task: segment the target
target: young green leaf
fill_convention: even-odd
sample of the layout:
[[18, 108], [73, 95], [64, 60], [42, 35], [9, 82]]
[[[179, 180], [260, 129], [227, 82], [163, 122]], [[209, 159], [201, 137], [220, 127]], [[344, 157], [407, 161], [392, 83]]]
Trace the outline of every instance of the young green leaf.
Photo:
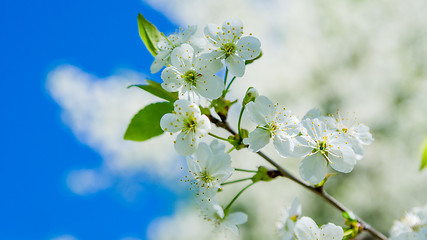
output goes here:
[[151, 23], [145, 19], [143, 15], [139, 13], [137, 18], [138, 22], [139, 33], [142, 40], [147, 48], [153, 56], [156, 56], [158, 51], [157, 44], [157, 43], [161, 38], [161, 34], [157, 28]]
[[159, 102], [148, 105], [138, 112], [132, 119], [128, 127], [124, 136], [124, 140], [140, 141], [144, 141], [156, 136], [161, 135], [163, 131], [160, 126], [160, 121], [164, 114], [172, 112], [173, 108], [173, 104], [169, 102]]
[[421, 163], [420, 170], [423, 170], [427, 165], [427, 138], [425, 138], [425, 139], [421, 146], [422, 156], [421, 161], [422, 159]]
[[132, 85], [128, 86], [128, 88], [133, 87], [137, 87], [148, 92], [149, 93], [170, 102], [174, 102], [174, 101], [178, 100], [178, 93], [176, 92], [169, 92], [163, 89], [160, 83], [155, 82], [150, 80], [146, 80], [146, 83], [147, 81], [148, 85]]

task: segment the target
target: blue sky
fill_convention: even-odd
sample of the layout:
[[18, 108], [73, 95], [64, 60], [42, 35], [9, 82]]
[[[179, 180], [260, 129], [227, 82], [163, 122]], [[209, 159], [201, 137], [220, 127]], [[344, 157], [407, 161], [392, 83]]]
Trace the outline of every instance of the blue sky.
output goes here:
[[147, 226], [154, 217], [172, 214], [176, 195], [154, 184], [144, 183], [143, 188], [135, 200], [130, 202], [124, 199], [114, 188], [87, 196], [76, 195], [67, 188], [65, 179], [68, 172], [76, 168], [97, 168], [103, 160], [99, 154], [87, 146], [80, 143], [60, 118], [61, 110], [46, 90], [46, 78], [49, 71], [62, 64], [71, 64], [100, 77], [107, 77], [119, 69], [131, 69], [148, 74], [152, 58], [139, 39], [136, 17], [139, 11], [165, 32], [172, 32], [176, 27], [163, 16], [140, 1], [106, 1], [58, 0], [53, 1], [33, 2], [7, 1], [2, 3], [0, 10], [1, 47], [0, 56], [1, 101], [3, 108], [1, 120], [2, 129], [0, 167], [0, 182], [2, 194], [0, 198], [0, 239], [48, 239], [65, 234], [70, 234], [79, 239], [117, 239], [130, 236], [144, 239]]

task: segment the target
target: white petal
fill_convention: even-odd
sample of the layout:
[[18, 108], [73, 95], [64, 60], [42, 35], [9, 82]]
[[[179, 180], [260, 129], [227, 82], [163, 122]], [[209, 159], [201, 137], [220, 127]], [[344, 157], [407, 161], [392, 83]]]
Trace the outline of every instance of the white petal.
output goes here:
[[182, 73], [179, 72], [175, 67], [171, 66], [166, 68], [162, 71], [161, 77], [163, 81], [162, 86], [165, 90], [171, 92], [175, 92], [180, 90], [182, 86], [183, 80], [181, 77]]
[[292, 138], [293, 149], [290, 155], [292, 157], [304, 157], [313, 151], [313, 147], [309, 144], [310, 139], [307, 137], [299, 136], [295, 136], [297, 137]]
[[191, 66], [194, 56], [194, 50], [192, 46], [188, 44], [183, 44], [179, 47], [177, 47], [172, 51], [171, 56], [171, 62], [173, 66], [183, 68]]
[[250, 60], [256, 58], [261, 53], [261, 49], [260, 48], [261, 44], [259, 40], [257, 38], [250, 36], [245, 36], [247, 37], [242, 37], [236, 44], [236, 50], [238, 55], [244, 60]]
[[221, 47], [222, 45], [221, 46], [222, 41], [220, 37], [221, 36], [223, 32], [220, 26], [213, 24], [208, 24], [204, 29], [204, 33], [209, 42], [215, 46], [216, 47]]
[[318, 118], [321, 116], [321, 113], [319, 109], [318, 108], [315, 108], [311, 109], [307, 112], [303, 118], [304, 121], [306, 119], [309, 118], [311, 119]]
[[213, 158], [213, 154], [208, 144], [207, 144], [203, 142], [201, 143], [200, 143], [195, 153], [195, 160], [198, 161], [202, 171], [205, 167], [207, 167], [209, 161]]
[[343, 231], [342, 227], [334, 225], [335, 224], [329, 223], [325, 225], [323, 225], [320, 229], [320, 239], [323, 240], [339, 240], [343, 239], [344, 232]]
[[224, 89], [224, 83], [222, 79], [215, 75], [209, 75], [201, 77], [198, 79], [197, 86], [197, 92], [202, 96], [208, 99], [216, 99], [220, 97]]
[[276, 135], [273, 142], [276, 149], [280, 156], [285, 157], [285, 158], [291, 156], [292, 156], [293, 145], [291, 138], [286, 137], [284, 136]]
[[226, 147], [224, 143], [222, 143], [215, 139], [211, 142], [210, 147], [214, 155], [220, 153], [224, 153], [225, 151], [225, 147]]
[[174, 110], [178, 116], [178, 117], [183, 118], [188, 117], [186, 116], [192, 115], [196, 117], [196, 118], [200, 117], [200, 110], [198, 106], [187, 100], [181, 99], [174, 102]]
[[196, 150], [198, 146], [198, 140], [194, 137], [194, 133], [190, 131], [187, 134], [183, 132], [179, 133], [176, 139], [174, 146], [177, 153], [181, 155], [186, 156], [193, 154]]
[[230, 55], [225, 59], [225, 63], [229, 70], [231, 74], [232, 74], [237, 77], [241, 77], [244, 75], [245, 71], [245, 62], [243, 59], [236, 55]]
[[355, 163], [356, 165], [357, 160], [356, 156], [353, 151], [349, 146], [341, 145], [340, 149], [336, 149], [329, 151], [328, 157], [330, 161], [330, 166], [334, 169], [340, 172], [347, 173], [351, 172], [353, 170]]
[[300, 174], [302, 178], [303, 179], [315, 185], [319, 183], [326, 177], [327, 171], [327, 164], [326, 160], [321, 153], [315, 153], [315, 154], [305, 157], [301, 162], [299, 168]]
[[371, 133], [369, 131], [369, 127], [363, 124], [358, 124], [358, 125], [354, 127], [354, 131], [356, 131], [357, 132], [359, 141], [363, 144], [367, 145], [371, 144], [374, 140]]
[[185, 30], [180, 33], [181, 44], [182, 43], [183, 43], [187, 42], [190, 37], [191, 37], [196, 33], [197, 29], [197, 25], [189, 25]]
[[232, 213], [228, 215], [227, 215], [226, 219], [230, 222], [231, 222], [236, 225], [238, 225], [246, 223], [248, 218], [247, 214], [246, 214], [242, 212], [234, 212], [236, 213]]
[[297, 215], [300, 216], [302, 211], [301, 208], [302, 208], [300, 203], [298, 197], [296, 197], [294, 198], [289, 211], [289, 216], [292, 217]]
[[167, 113], [161, 118], [160, 125], [163, 130], [166, 131], [174, 133], [179, 131], [183, 129], [182, 123], [176, 115], [171, 113]]
[[249, 134], [248, 138], [243, 139], [243, 143], [249, 145], [248, 149], [254, 152], [256, 152], [258, 151], [266, 145], [268, 144], [271, 136], [271, 133], [267, 130], [259, 128], [256, 128], [255, 130], [250, 133]]
[[243, 24], [241, 20], [237, 19], [227, 19], [222, 26], [222, 29], [225, 34], [226, 39], [231, 41], [227, 41], [230, 42], [235, 38], [237, 39], [238, 38], [242, 35], [243, 31]]
[[150, 68], [150, 70], [152, 74], [156, 73], [162, 69], [168, 62], [170, 55], [170, 51], [159, 51], [157, 55], [156, 54], [155, 59], [152, 64]]
[[354, 152], [356, 156], [357, 161], [358, 160], [361, 160], [363, 158], [364, 154], [364, 150], [362, 145], [357, 139], [353, 138], [351, 138], [351, 143], [352, 149]]
[[218, 55], [216, 51], [211, 53], [205, 53], [198, 56], [194, 62], [194, 67], [197, 72], [203, 75], [208, 74], [214, 74], [221, 70], [223, 66], [222, 61], [218, 59], [217, 60]]
[[246, 106], [245, 110], [253, 122], [262, 126], [263, 126], [271, 122], [274, 117], [275, 111], [276, 111], [276, 107], [274, 105], [267, 97], [263, 96], [260, 96], [256, 98], [255, 102], [249, 102]]
[[302, 217], [302, 218], [298, 220], [295, 226], [295, 236], [296, 234], [298, 240], [314, 240], [319, 239], [320, 230], [315, 222], [311, 218], [307, 217]]
[[196, 137], [200, 137], [199, 138], [203, 137], [207, 135], [211, 128], [211, 124], [210, 121], [206, 115], [201, 115], [197, 120]]

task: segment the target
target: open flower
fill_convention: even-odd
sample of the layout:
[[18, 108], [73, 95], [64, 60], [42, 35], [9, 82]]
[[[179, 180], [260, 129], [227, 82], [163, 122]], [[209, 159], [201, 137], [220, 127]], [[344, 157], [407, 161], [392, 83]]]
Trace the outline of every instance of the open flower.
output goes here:
[[260, 47], [261, 43], [257, 38], [250, 36], [241, 37], [243, 33], [243, 25], [241, 21], [236, 19], [230, 19], [225, 21], [222, 27], [214, 24], [208, 24], [204, 30], [205, 35], [209, 42], [213, 45], [212, 54], [217, 59], [225, 59], [225, 64], [233, 75], [239, 77], [243, 77], [245, 70], [245, 61], [254, 59], [261, 53]]
[[206, 198], [213, 197], [221, 186], [221, 184], [227, 180], [232, 174], [234, 170], [231, 166], [231, 162], [229, 154], [225, 153], [225, 145], [215, 140], [209, 145], [203, 142], [200, 144], [194, 155], [187, 157], [187, 163], [190, 175], [195, 179], [191, 183], [191, 188], [197, 190], [197, 196], [201, 195]]
[[246, 214], [242, 212], [236, 212], [229, 214], [225, 214], [223, 208], [219, 205], [215, 199], [211, 199], [207, 201], [203, 199], [198, 199], [198, 202], [201, 208], [203, 216], [205, 220], [213, 222], [218, 228], [226, 228], [230, 230], [237, 235], [239, 232], [237, 225], [240, 225], [246, 223], [248, 218]]
[[192, 37], [197, 30], [197, 25], [190, 25], [184, 30], [182, 29], [177, 33], [172, 34], [159, 41], [157, 44], [159, 51], [158, 51], [154, 61], [150, 67], [151, 73], [155, 73], [161, 70], [166, 65], [170, 64], [170, 59], [171, 53], [175, 48], [180, 46], [184, 43], [190, 43], [189, 39]]
[[277, 105], [273, 104], [266, 96], [260, 96], [256, 98], [255, 102], [249, 102], [246, 106], [245, 110], [246, 112], [254, 123], [258, 124], [257, 128], [249, 134], [248, 138], [243, 139], [243, 143], [249, 145], [249, 150], [256, 152], [268, 144], [271, 138], [273, 138], [273, 142], [276, 149], [281, 156], [286, 157], [291, 156], [294, 147], [292, 139], [300, 132], [299, 121], [290, 111], [284, 109], [281, 111], [277, 112]]
[[355, 152], [358, 160], [362, 159], [364, 154], [363, 147], [362, 145], [368, 145], [372, 143], [374, 139], [373, 139], [372, 135], [369, 131], [369, 127], [363, 124], [357, 122], [357, 117], [356, 119], [355, 113], [351, 114], [349, 113], [343, 114], [338, 111], [334, 117], [336, 121], [332, 124], [332, 128], [334, 128], [338, 131], [344, 134], [348, 135], [350, 141], [354, 152]]
[[427, 239], [427, 206], [422, 207], [417, 207], [413, 209], [408, 213], [399, 221], [395, 221], [392, 227], [390, 232], [390, 236], [392, 240], [412, 240], [412, 239], [416, 240]]
[[295, 234], [298, 240], [342, 240], [344, 235], [342, 227], [329, 223], [320, 227], [320, 229], [314, 221], [314, 220], [308, 217], [303, 217], [298, 220], [295, 226]]
[[162, 86], [165, 90], [173, 92], [179, 91], [179, 99], [186, 99], [192, 102], [198, 103], [201, 96], [211, 99], [215, 99], [219, 97], [224, 89], [224, 84], [222, 79], [215, 75], [222, 67], [221, 61], [206, 57], [207, 54], [195, 55], [193, 47], [188, 44], [182, 44], [181, 46], [174, 49], [171, 55], [171, 65], [163, 70], [161, 77], [163, 81]]
[[210, 121], [206, 115], [202, 115], [198, 106], [197, 105], [186, 100], [177, 100], [174, 104], [174, 109], [173, 113], [168, 113], [163, 116], [160, 122], [161, 128], [165, 131], [173, 133], [180, 132], [174, 142], [174, 146], [176, 151], [180, 154], [186, 156], [191, 154], [195, 152], [198, 146], [199, 139], [207, 135], [211, 127]]
[[326, 177], [328, 164], [337, 171], [345, 173], [352, 171], [356, 162], [356, 156], [347, 137], [339, 132], [333, 131], [329, 128], [329, 122], [334, 121], [334, 119], [325, 117], [320, 119], [318, 118], [307, 118], [302, 121], [301, 135], [294, 137], [295, 145], [293, 154], [305, 157], [301, 162], [299, 169], [300, 169], [300, 174], [303, 179], [313, 184], [318, 184]]
[[279, 221], [276, 225], [277, 227], [277, 231], [281, 237], [282, 240], [294, 240], [294, 231], [295, 225], [298, 219], [300, 218], [301, 214], [301, 206], [299, 201], [298, 198], [295, 198], [292, 203], [291, 207], [289, 208], [284, 209], [284, 210], [281, 217]]

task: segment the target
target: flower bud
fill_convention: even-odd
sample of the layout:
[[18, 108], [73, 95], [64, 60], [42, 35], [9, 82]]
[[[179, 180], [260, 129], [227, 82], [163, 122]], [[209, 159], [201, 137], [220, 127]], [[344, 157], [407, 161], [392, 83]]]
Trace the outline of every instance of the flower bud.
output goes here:
[[249, 87], [247, 91], [246, 92], [245, 96], [242, 103], [242, 106], [244, 106], [250, 102], [252, 101], [254, 102], [255, 100], [259, 95], [256, 89], [252, 87]]

